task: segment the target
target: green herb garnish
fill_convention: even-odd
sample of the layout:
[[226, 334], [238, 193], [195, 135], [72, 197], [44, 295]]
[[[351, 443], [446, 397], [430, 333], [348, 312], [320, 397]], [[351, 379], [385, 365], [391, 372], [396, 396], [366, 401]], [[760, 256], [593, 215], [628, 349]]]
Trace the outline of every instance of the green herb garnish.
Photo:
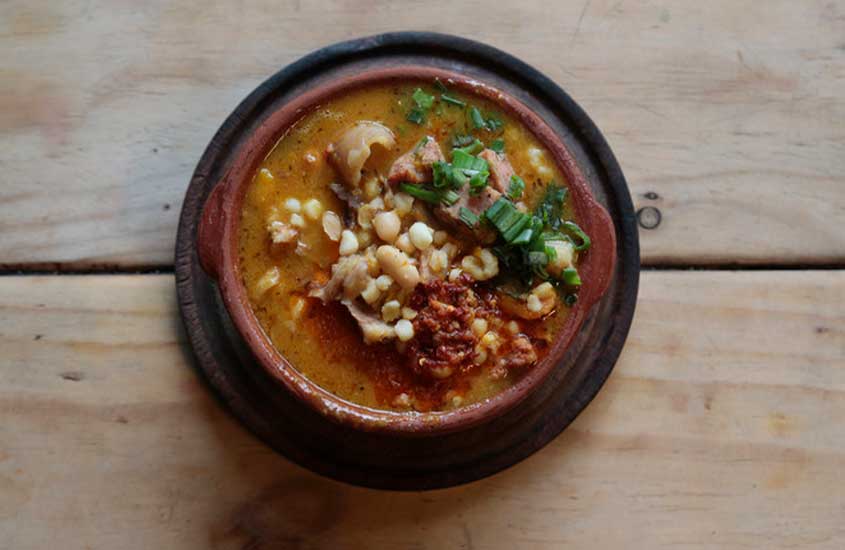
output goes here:
[[571, 307], [577, 303], [578, 299], [578, 295], [574, 293], [569, 293], [571, 294], [567, 294], [564, 298], [564, 302], [567, 307]]
[[488, 130], [492, 132], [496, 132], [504, 126], [504, 122], [500, 119], [492, 116], [485, 120], [485, 125]]
[[406, 183], [401, 183], [399, 187], [405, 193], [419, 199], [432, 204], [439, 204], [441, 201], [441, 195], [436, 191], [417, 185]]
[[580, 286], [582, 282], [578, 273], [575, 268], [570, 267], [563, 270], [562, 277], [563, 281], [567, 286], [571, 286], [575, 287]]
[[562, 223], [561, 217], [564, 203], [566, 196], [566, 189], [552, 182], [547, 186], [544, 196], [542, 200], [535, 210], [534, 215], [541, 219], [552, 231], [558, 231]]
[[505, 147], [505, 143], [503, 139], [497, 138], [489, 144], [488, 148], [498, 153], [502, 153]]
[[412, 98], [416, 106], [410, 110], [406, 118], [409, 121], [419, 125], [424, 123], [428, 112], [434, 104], [435, 97], [424, 92], [421, 88], [416, 88], [412, 94]]
[[588, 235], [574, 222], [570, 221], [567, 221], [562, 224], [562, 228], [569, 233], [577, 237], [580, 242], [574, 242], [574, 251], [583, 251], [589, 249], [591, 245], [591, 241]]
[[525, 182], [518, 175], [512, 175], [509, 183], [509, 187], [507, 191], [507, 196], [512, 200], [518, 200], [522, 195], [525, 188]]
[[563, 271], [557, 280], [545, 268], [557, 259], [557, 250], [546, 243], [565, 240], [573, 243], [583, 251], [589, 246], [589, 239], [574, 222], [563, 222], [560, 217], [567, 190], [552, 183], [547, 188], [544, 196], [533, 215], [521, 212], [508, 197], [524, 190], [524, 182], [516, 176], [512, 180], [507, 196], [502, 196], [482, 214], [500, 235], [500, 242], [492, 248], [502, 264], [501, 272], [527, 289], [531, 287], [536, 279], [551, 281], [555, 285], [570, 288], [581, 286], [581, 280], [576, 269], [571, 267]]
[[465, 146], [454, 149], [461, 151], [470, 155], [474, 155], [484, 149], [484, 145], [479, 139], [474, 139], [471, 143]]
[[448, 88], [441, 82], [439, 78], [435, 78], [434, 84], [435, 88], [442, 93], [446, 93], [448, 92]]
[[459, 194], [453, 190], [449, 190], [442, 194], [441, 199], [442, 202], [447, 205], [450, 206], [456, 203], [460, 198]]
[[474, 228], [479, 222], [479, 217], [472, 211], [465, 207], [461, 207], [459, 210], [459, 219], [470, 228]]
[[455, 134], [452, 139], [452, 144], [453, 148], [459, 148], [464, 147], [474, 142], [476, 138], [471, 135], [467, 135]]
[[463, 101], [443, 93], [440, 97], [443, 102], [453, 105], [461, 107], [466, 107], [466, 102]]
[[426, 119], [426, 116], [424, 111], [416, 107], [410, 110], [405, 119], [415, 124], [420, 125], [424, 123]]
[[468, 114], [469, 120], [473, 128], [478, 129], [486, 128], [486, 124], [484, 119], [481, 113], [477, 107], [469, 107]]

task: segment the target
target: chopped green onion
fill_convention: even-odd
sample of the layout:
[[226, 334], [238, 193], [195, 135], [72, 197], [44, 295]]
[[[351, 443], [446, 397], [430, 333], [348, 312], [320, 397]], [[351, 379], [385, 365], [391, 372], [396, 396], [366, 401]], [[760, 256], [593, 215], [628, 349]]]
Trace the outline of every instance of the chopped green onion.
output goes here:
[[399, 187], [404, 192], [416, 198], [432, 204], [439, 204], [441, 200], [440, 194], [435, 191], [416, 185], [405, 183], [401, 183]]
[[465, 207], [461, 207], [459, 210], [459, 219], [470, 228], [474, 228], [479, 222], [479, 217], [472, 211]]
[[415, 124], [420, 125], [424, 123], [426, 119], [425, 112], [419, 108], [415, 108], [411, 109], [407, 115], [406, 120]]
[[441, 100], [446, 103], [457, 106], [462, 107], [466, 107], [466, 103], [463, 101], [443, 93], [441, 96]]
[[529, 224], [531, 220], [530, 216], [519, 212], [518, 212], [518, 217], [514, 223], [504, 232], [502, 234], [503, 239], [507, 242], [512, 244], [513, 242]]
[[487, 181], [490, 174], [486, 171], [475, 173], [469, 180], [470, 189], [470, 193], [474, 195], [479, 194], [487, 185]]
[[481, 151], [484, 147], [484, 144], [480, 140], [476, 139], [471, 143], [463, 147], [457, 148], [455, 149], [466, 153], [470, 155], [474, 155]]
[[471, 135], [461, 135], [455, 134], [452, 139], [452, 144], [453, 148], [458, 148], [466, 146], [472, 143], [476, 139]]
[[533, 230], [530, 228], [526, 228], [509, 244], [516, 245], [522, 245], [527, 244], [531, 241], [533, 234]]
[[448, 92], [448, 88], [441, 82], [439, 78], [435, 78], [434, 85], [441, 93], [446, 93]]
[[[487, 210], [485, 215], [498, 230], [501, 234], [508, 229], [518, 219], [519, 213], [510, 201], [502, 197]], [[502, 205], [497, 209], [497, 205]]]
[[557, 231], [560, 227], [562, 222], [561, 217], [563, 206], [567, 192], [565, 188], [557, 185], [552, 181], [547, 187], [544, 196], [542, 200], [535, 210], [535, 215], [539, 218], [553, 231]]
[[578, 299], [578, 295], [573, 293], [572, 293], [565, 295], [564, 302], [567, 307], [571, 307], [577, 303]]
[[471, 107], [468, 112], [469, 117], [472, 124], [473, 128], [477, 129], [486, 128], [486, 124], [484, 119], [479, 109], [475, 107]]
[[574, 250], [577, 251], [583, 251], [589, 249], [591, 245], [591, 241], [588, 235], [574, 222], [570, 221], [565, 221], [562, 226], [565, 230], [572, 234], [580, 240], [580, 243], [575, 243]]
[[542, 234], [545, 241], [567, 241], [571, 242], [571, 238], [561, 233], [557, 232], [546, 232]]
[[413, 91], [412, 98], [419, 108], [425, 110], [429, 109], [434, 105], [435, 96], [425, 93], [422, 89], [418, 88]]
[[581, 286], [582, 282], [578, 273], [575, 268], [570, 267], [563, 270], [562, 274], [562, 278], [565, 284], [569, 286]]
[[528, 261], [529, 265], [536, 266], [536, 265], [543, 266], [548, 264], [549, 260], [545, 252], [539, 252], [533, 251], [528, 253]]
[[489, 144], [488, 148], [498, 153], [502, 153], [505, 147], [505, 143], [503, 139], [499, 138], [494, 140]]
[[508, 190], [507, 195], [511, 200], [515, 200], [519, 199], [522, 195], [525, 188], [525, 182], [518, 176], [514, 174], [511, 177]]
[[501, 197], [484, 212], [484, 216], [490, 221], [495, 224], [495, 220], [497, 220], [501, 212], [508, 207], [508, 205], [512, 206], [510, 202], [506, 198]]
[[452, 164], [454, 168], [466, 171], [478, 172], [487, 171], [489, 168], [487, 162], [483, 159], [473, 156], [462, 149], [454, 149], [452, 157]]
[[447, 163], [442, 161], [438, 161], [433, 164], [433, 179], [434, 187], [438, 189], [450, 188], [454, 189], [458, 189], [462, 188], [469, 178], [464, 172]]
[[486, 120], [485, 124], [487, 129], [492, 132], [496, 132], [503, 127], [504, 124], [502, 120], [495, 117], [491, 117]]
[[407, 120], [416, 124], [420, 125], [424, 123], [426, 119], [426, 115], [433, 105], [435, 100], [434, 96], [426, 93], [421, 89], [417, 87], [412, 94], [412, 98], [416, 105], [417, 106], [410, 110], [406, 117]]
[[441, 201], [447, 205], [450, 206], [456, 203], [460, 198], [459, 194], [453, 190], [448, 190], [440, 197]]

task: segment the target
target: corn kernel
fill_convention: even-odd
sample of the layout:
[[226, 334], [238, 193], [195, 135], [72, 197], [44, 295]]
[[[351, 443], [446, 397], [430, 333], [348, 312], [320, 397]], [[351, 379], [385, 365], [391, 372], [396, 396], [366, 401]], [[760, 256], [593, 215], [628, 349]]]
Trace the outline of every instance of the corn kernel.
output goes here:
[[336, 242], [340, 239], [342, 228], [342, 224], [338, 215], [331, 211], [325, 211], [322, 217], [322, 223], [323, 229], [329, 239]]
[[323, 211], [323, 207], [321, 202], [317, 199], [311, 198], [304, 203], [303, 208], [305, 216], [310, 220], [315, 221], [319, 219]]
[[409, 229], [408, 234], [411, 242], [418, 250], [424, 250], [431, 246], [433, 239], [433, 231], [429, 226], [422, 222], [415, 222]]
[[350, 255], [356, 253], [359, 248], [359, 244], [358, 239], [354, 233], [349, 230], [342, 230], [339, 248], [340, 255]]
[[395, 320], [401, 315], [401, 307], [400, 303], [396, 300], [390, 300], [383, 305], [381, 310], [381, 314], [383, 319], [388, 322]]
[[413, 205], [414, 201], [413, 197], [404, 193], [396, 193], [393, 198], [394, 207], [399, 215], [403, 216], [411, 212]]
[[292, 213], [299, 213], [301, 210], [301, 204], [299, 200], [295, 198], [287, 198], [284, 203], [284, 208]]
[[401, 319], [396, 323], [395, 327], [395, 331], [398, 339], [402, 342], [406, 342], [413, 338], [414, 334], [414, 329], [412, 324], [409, 320], [405, 319]]
[[380, 298], [381, 294], [377, 287], [374, 279], [370, 279], [365, 289], [361, 293], [361, 297], [369, 304], [373, 304]]
[[393, 279], [388, 275], [384, 274], [377, 277], [376, 282], [377, 287], [383, 292], [388, 290], [393, 283]]
[[409, 255], [414, 254], [415, 248], [410, 239], [407, 233], [403, 233], [397, 238], [394, 245], [406, 254]]
[[498, 348], [499, 342], [498, 336], [493, 331], [487, 331], [481, 339], [481, 345], [489, 349], [494, 350]]
[[409, 320], [413, 320], [418, 314], [414, 309], [407, 307], [403, 307], [402, 310], [402, 317], [405, 319]]
[[487, 332], [488, 326], [486, 319], [482, 318], [477, 318], [473, 320], [471, 326], [472, 332], [477, 336], [481, 336]]
[[429, 265], [434, 273], [439, 273], [445, 270], [449, 262], [447, 254], [441, 250], [434, 250], [431, 254], [429, 261]]
[[291, 225], [302, 229], [305, 225], [305, 221], [301, 215], [297, 213], [291, 214], [290, 223]]

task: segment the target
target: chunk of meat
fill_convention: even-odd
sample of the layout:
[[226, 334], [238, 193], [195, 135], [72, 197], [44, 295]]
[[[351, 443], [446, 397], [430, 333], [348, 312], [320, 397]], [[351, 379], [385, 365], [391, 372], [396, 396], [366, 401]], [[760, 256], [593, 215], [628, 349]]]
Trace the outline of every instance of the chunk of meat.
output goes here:
[[396, 335], [394, 327], [386, 323], [374, 314], [366, 311], [353, 301], [349, 299], [345, 299], [341, 301], [347, 308], [352, 316], [361, 328], [365, 343], [369, 344], [395, 338]]
[[[483, 244], [489, 244], [496, 240], [496, 233], [494, 229], [481, 221], [481, 215], [503, 194], [489, 186], [485, 187], [478, 195], [470, 195], [469, 186], [464, 186], [459, 195], [459, 200], [450, 206], [440, 205], [434, 209], [435, 216], [442, 222], [448, 225], [461, 234], [466, 238], [474, 239]], [[479, 221], [474, 228], [468, 227], [460, 218], [461, 208], [466, 208], [479, 217]]]
[[343, 132], [333, 143], [329, 144], [326, 152], [330, 161], [339, 173], [347, 186], [353, 189], [357, 189], [361, 179], [361, 172], [364, 165], [371, 155], [371, 146], [378, 145], [390, 150], [395, 144], [395, 137], [391, 130], [379, 123], [370, 121], [360, 121]]
[[506, 353], [503, 358], [507, 367], [512, 368], [516, 368], [528, 366], [537, 361], [537, 354], [530, 340], [526, 335], [518, 334], [511, 341]]
[[404, 182], [416, 184], [431, 182], [433, 178], [432, 167], [435, 162], [446, 160], [434, 137], [426, 136], [414, 149], [399, 157], [391, 166], [388, 176], [388, 183], [394, 185]]
[[324, 304], [334, 299], [343, 291], [344, 296], [348, 298], [354, 298], [364, 290], [369, 282], [368, 265], [366, 258], [359, 254], [341, 258], [332, 267], [332, 274], [328, 282], [321, 286], [313, 285], [309, 292], [309, 296], [319, 298]]
[[490, 149], [485, 149], [477, 156], [488, 162], [489, 170], [488, 186], [492, 187], [500, 193], [504, 194], [509, 187], [511, 178], [515, 173], [504, 153], [498, 153]]
[[523, 368], [532, 365], [537, 361], [538, 357], [535, 349], [529, 338], [523, 334], [517, 334], [504, 345], [499, 351], [500, 356], [495, 365], [491, 370], [491, 377], [495, 379], [501, 379], [506, 377], [511, 369]]

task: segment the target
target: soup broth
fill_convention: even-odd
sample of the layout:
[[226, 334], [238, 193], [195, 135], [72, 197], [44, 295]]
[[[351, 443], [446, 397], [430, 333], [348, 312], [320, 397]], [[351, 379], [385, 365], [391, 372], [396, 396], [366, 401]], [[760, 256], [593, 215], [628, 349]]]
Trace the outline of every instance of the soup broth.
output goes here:
[[487, 399], [513, 384], [543, 358], [578, 294], [578, 251], [588, 245], [565, 198], [566, 182], [548, 151], [522, 123], [479, 96], [452, 90], [447, 83], [421, 81], [368, 86], [331, 100], [306, 114], [285, 133], [261, 164], [245, 195], [239, 234], [239, 270], [258, 321], [277, 350], [306, 377], [341, 398], [373, 408], [397, 410], [447, 410]]

